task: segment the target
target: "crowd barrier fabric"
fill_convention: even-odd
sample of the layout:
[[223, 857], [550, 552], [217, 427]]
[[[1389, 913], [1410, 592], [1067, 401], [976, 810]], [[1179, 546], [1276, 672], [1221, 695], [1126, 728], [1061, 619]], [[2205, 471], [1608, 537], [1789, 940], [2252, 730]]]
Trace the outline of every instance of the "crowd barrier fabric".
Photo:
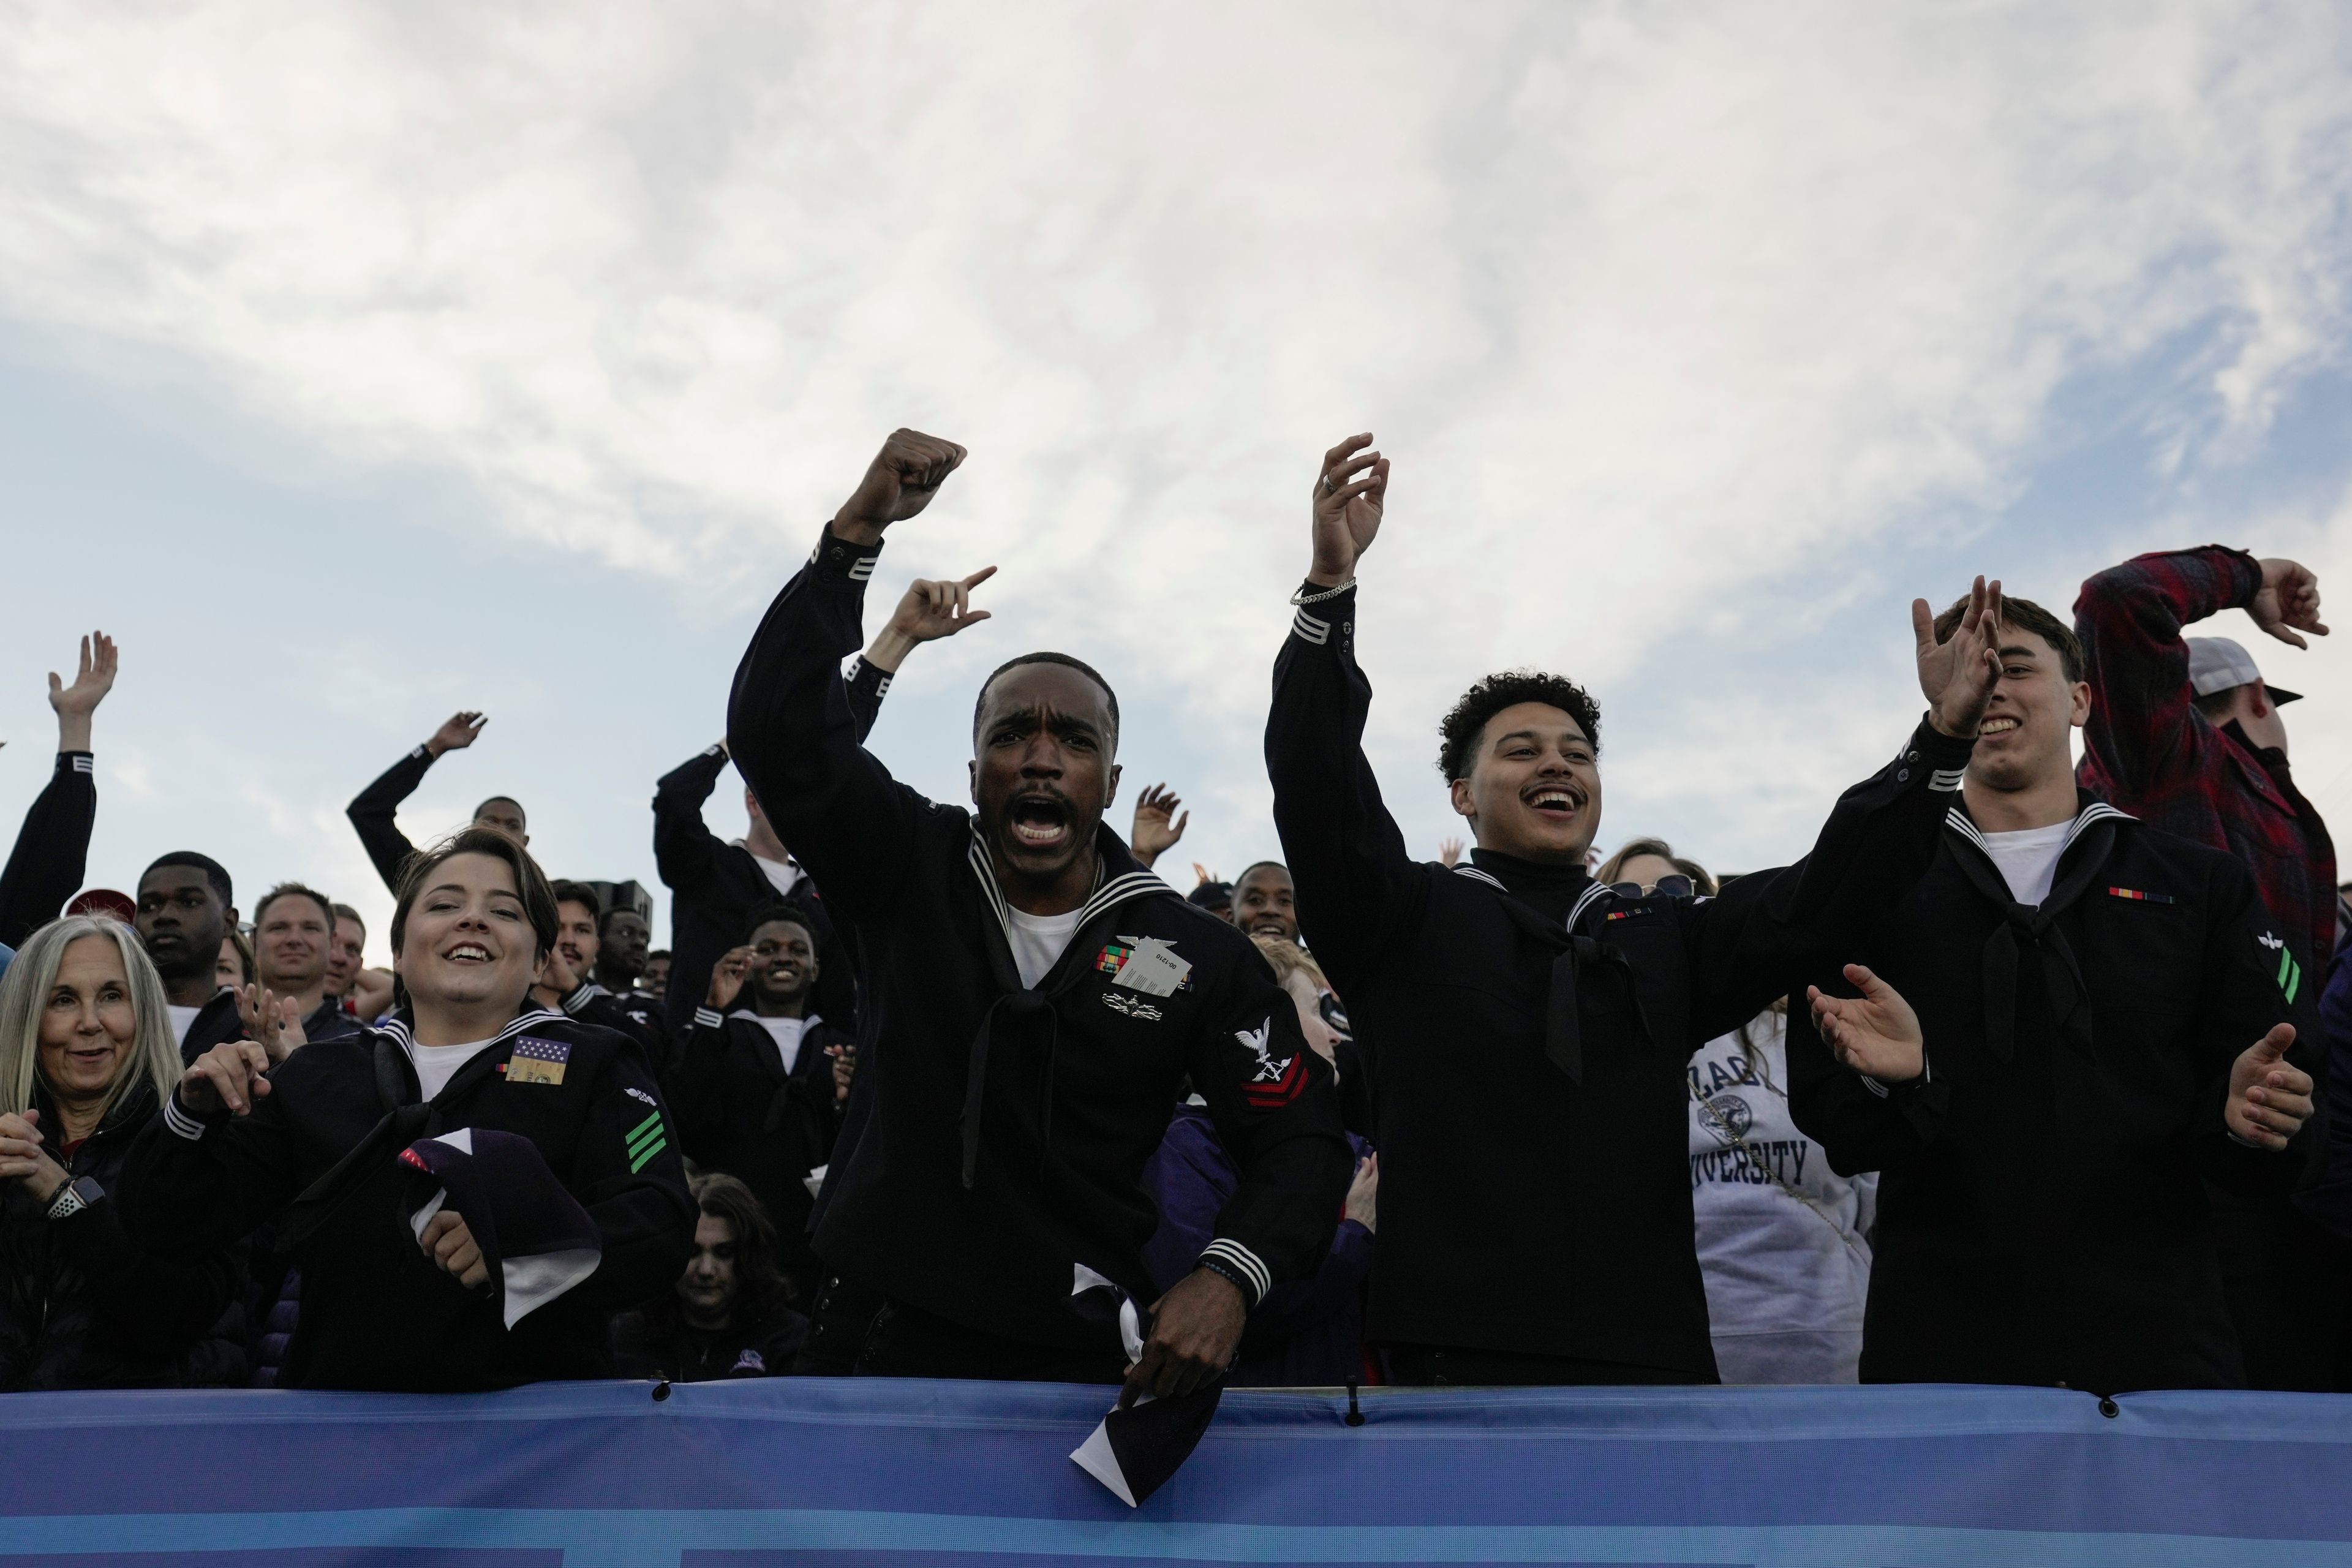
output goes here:
[[2069, 1391], [1908, 1387], [1783, 1390], [1382, 1391], [1363, 1396], [1361, 1426], [1348, 1426], [1344, 1395], [1234, 1392], [1188, 1466], [1139, 1510], [1121, 1504], [1066, 1457], [1105, 1411], [1109, 1391], [1041, 1385], [778, 1379], [676, 1387], [657, 1400], [649, 1384], [549, 1384], [495, 1395], [425, 1397], [275, 1392], [37, 1394], [0, 1396], [0, 1568], [191, 1563], [408, 1568], [737, 1568], [1233, 1563], [1833, 1564], [1847, 1568], [2065, 1563], [2137, 1568], [2352, 1568], [2352, 1400], [2309, 1394], [2152, 1394], [2103, 1402]]

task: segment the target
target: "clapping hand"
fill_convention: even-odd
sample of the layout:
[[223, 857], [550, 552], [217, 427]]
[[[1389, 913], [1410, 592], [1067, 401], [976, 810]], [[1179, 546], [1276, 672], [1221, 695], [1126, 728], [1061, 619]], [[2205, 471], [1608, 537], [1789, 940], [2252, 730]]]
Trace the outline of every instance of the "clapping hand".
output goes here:
[[2263, 576], [2262, 587], [2247, 611], [2265, 634], [2301, 649], [2309, 646], [2298, 630], [2324, 637], [2329, 630], [2319, 619], [2320, 595], [2316, 575], [2295, 561], [2267, 557], [2260, 562]]
[[297, 997], [279, 997], [268, 987], [248, 984], [237, 993], [238, 1012], [247, 1038], [262, 1046], [272, 1066], [282, 1061], [295, 1049], [307, 1043]]
[[850, 499], [838, 510], [831, 530], [839, 538], [866, 546], [878, 542], [887, 526], [919, 514], [968, 453], [961, 446], [902, 427], [888, 437]]
[[1148, 786], [1138, 798], [1134, 810], [1130, 834], [1130, 847], [1139, 863], [1148, 868], [1153, 865], [1159, 856], [1180, 841], [1189, 822], [1189, 811], [1179, 812], [1182, 802], [1162, 783]]
[[1958, 738], [1973, 738], [2002, 672], [1998, 650], [2001, 626], [2001, 586], [1997, 579], [1989, 584], [1981, 575], [1974, 580], [1966, 610], [1948, 638], [1938, 641], [1934, 628], [1935, 617], [1925, 599], [1915, 600], [1912, 608], [1918, 679], [1929, 705], [1929, 721], [1940, 733]]
[[1843, 976], [1862, 993], [1859, 998], [1838, 998], [1809, 986], [1807, 995], [1816, 1030], [1841, 1063], [1883, 1083], [1905, 1082], [1919, 1077], [1925, 1069], [1924, 1034], [1916, 1014], [1902, 995], [1862, 964], [1844, 965]]
[[1312, 497], [1312, 562], [1307, 580], [1321, 587], [1338, 587], [1352, 579], [1359, 558], [1371, 547], [1381, 526], [1391, 463], [1376, 450], [1367, 450], [1374, 438], [1368, 433], [1352, 436], [1327, 452]]
[[845, 1103], [848, 1097], [856, 1070], [856, 1048], [854, 1045], [836, 1045], [828, 1047], [833, 1082], [835, 1087], [837, 1105]]
[[37, 1201], [45, 1205], [68, 1178], [67, 1171], [43, 1150], [44, 1135], [38, 1131], [39, 1111], [29, 1109], [21, 1113], [0, 1114], [0, 1179], [19, 1179]]
[[263, 1047], [252, 1040], [237, 1040], [213, 1047], [184, 1070], [175, 1091], [182, 1104], [194, 1115], [204, 1118], [225, 1107], [234, 1115], [247, 1115], [254, 1101], [272, 1091], [267, 1074], [272, 1065]]
[[751, 948], [747, 945], [734, 948], [723, 954], [713, 966], [706, 999], [708, 1006], [722, 1013], [732, 1005], [744, 984], [754, 955]]
[[2232, 1066], [2224, 1118], [2230, 1131], [2242, 1141], [2271, 1151], [2282, 1150], [2314, 1112], [2312, 1077], [2282, 1058], [2297, 1036], [2293, 1025], [2280, 1024], [2237, 1058]]

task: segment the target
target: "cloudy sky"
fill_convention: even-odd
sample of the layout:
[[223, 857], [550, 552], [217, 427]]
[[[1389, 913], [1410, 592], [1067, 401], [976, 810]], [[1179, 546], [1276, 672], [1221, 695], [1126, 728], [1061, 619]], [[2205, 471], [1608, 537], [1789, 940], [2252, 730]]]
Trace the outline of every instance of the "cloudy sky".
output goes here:
[[[719, 732], [727, 679], [752, 623], [888, 428], [912, 424], [971, 448], [949, 493], [885, 553], [874, 622], [907, 579], [998, 563], [990, 622], [909, 663], [873, 742], [901, 777], [957, 799], [976, 677], [1009, 653], [1053, 645], [1096, 661], [1122, 690], [1129, 784], [1167, 779], [1194, 808], [1181, 861], [1224, 870], [1275, 852], [1259, 748], [1268, 670], [1306, 556], [1307, 493], [1325, 446], [1370, 428], [1397, 462], [1387, 531], [1362, 572], [1375, 762], [1409, 837], [1431, 854], [1450, 823], [1431, 760], [1435, 716], [1478, 673], [1538, 664], [1584, 679], [1603, 703], [1608, 842], [1650, 831], [1726, 869], [1801, 854], [1837, 789], [1874, 767], [1916, 717], [1906, 606], [1986, 572], [2063, 611], [2085, 573], [2136, 551], [2218, 541], [2305, 558], [2352, 595], [2347, 268], [2352, 261], [2352, 13], [2331, 4], [1264, 5], [0, 5], [0, 509], [17, 594], [0, 638], [0, 820], [40, 787], [53, 740], [43, 680], [92, 625], [121, 637], [124, 673], [97, 722], [100, 811], [89, 879], [121, 887], [160, 849], [207, 848], [251, 890], [292, 875], [384, 911], [341, 805], [457, 707], [491, 713], [482, 742], [439, 764], [404, 820], [421, 838], [496, 790], [521, 797], [551, 870], [651, 881], [651, 783]], [[2324, 812], [2352, 822], [2352, 647], [2259, 643], [2267, 669], [2314, 699], [2293, 712], [2298, 772]]]

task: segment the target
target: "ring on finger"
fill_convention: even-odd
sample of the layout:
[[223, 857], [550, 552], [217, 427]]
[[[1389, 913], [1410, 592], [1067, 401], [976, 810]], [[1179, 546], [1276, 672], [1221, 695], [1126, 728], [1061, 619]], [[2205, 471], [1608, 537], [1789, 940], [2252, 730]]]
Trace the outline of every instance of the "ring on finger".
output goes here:
[[1320, 481], [1321, 489], [1326, 496], [1336, 494], [1336, 488], [1330, 475], [1327, 473], [1322, 478]]

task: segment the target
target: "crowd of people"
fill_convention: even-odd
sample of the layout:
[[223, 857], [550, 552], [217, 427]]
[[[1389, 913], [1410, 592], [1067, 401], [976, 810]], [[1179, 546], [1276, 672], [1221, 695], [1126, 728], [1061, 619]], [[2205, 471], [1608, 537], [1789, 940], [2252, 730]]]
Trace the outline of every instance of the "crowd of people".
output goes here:
[[[1067, 1380], [1121, 1385], [1123, 1401], [1227, 1385], [1979, 1382], [2082, 1387], [2352, 1388], [2352, 979], [2330, 838], [2289, 773], [2284, 702], [2239, 642], [2184, 631], [2231, 607], [2290, 645], [2326, 631], [2310, 571], [2219, 546], [2137, 557], [2082, 584], [2069, 621], [1983, 577], [1940, 614], [1917, 601], [1911, 638], [1926, 713], [1882, 767], [1830, 802], [1812, 849], [1791, 866], [1720, 876], [1655, 837], [1601, 856], [1601, 710], [1570, 679], [1517, 670], [1477, 680], [1438, 724], [1437, 768], [1471, 842], [1415, 858], [1360, 747], [1372, 690], [1357, 659], [1360, 566], [1381, 532], [1391, 463], [1361, 435], [1325, 453], [1265, 734], [1279, 858], [1180, 888], [1157, 871], [1190, 819], [1166, 785], [1138, 792], [1118, 835], [1120, 703], [1098, 670], [1051, 650], [1006, 661], [976, 693], [970, 803], [924, 799], [866, 745], [895, 675], [916, 648], [988, 618], [971, 599], [992, 573], [912, 584], [869, 641], [864, 606], [887, 531], [923, 513], [967, 455], [950, 441], [893, 434], [759, 625], [730, 687], [727, 735], [655, 785], [652, 838], [672, 921], [662, 950], [639, 899], [541, 869], [522, 802], [492, 795], [456, 835], [419, 848], [396, 818], [430, 768], [482, 735], [483, 714], [459, 712], [351, 801], [349, 819], [394, 897], [388, 970], [368, 969], [360, 914], [306, 882], [279, 882], [244, 908], [229, 867], [196, 849], [156, 854], [127, 897], [84, 886], [97, 796], [90, 729], [119, 658], [94, 633], [71, 682], [51, 676], [59, 752], [0, 880], [0, 1388], [191, 1384], [466, 1391], [551, 1378], [883, 1375]], [[723, 841], [702, 812], [730, 764], [742, 778], [749, 832]]]

